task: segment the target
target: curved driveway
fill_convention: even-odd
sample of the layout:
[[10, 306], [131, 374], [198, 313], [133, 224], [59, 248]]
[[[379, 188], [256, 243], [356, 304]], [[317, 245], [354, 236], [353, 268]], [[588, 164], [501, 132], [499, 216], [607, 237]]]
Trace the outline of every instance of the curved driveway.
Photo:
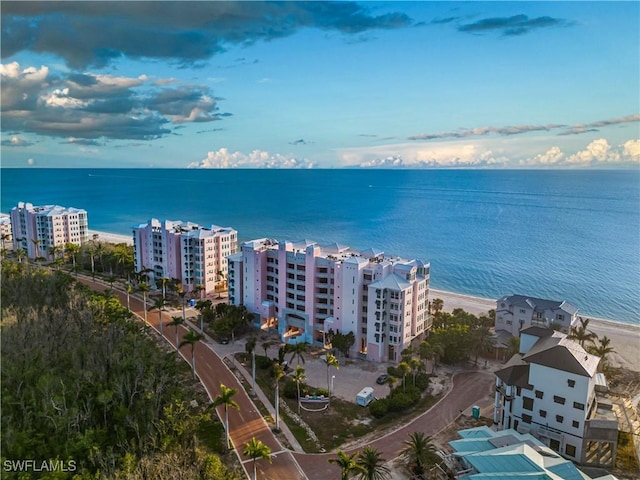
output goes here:
[[[272, 452], [272, 464], [262, 461], [257, 462], [259, 478], [273, 480], [325, 480], [329, 478], [340, 478], [340, 469], [327, 461], [336, 454], [316, 454], [294, 453], [282, 447], [238, 380], [208, 344], [198, 342], [195, 347], [196, 373], [212, 400], [220, 394], [220, 383], [238, 390], [234, 398], [241, 409], [229, 409], [229, 427], [231, 440], [247, 472], [251, 470], [251, 461], [242, 455], [243, 446], [253, 436], [268, 445]], [[433, 435], [449, 425], [460, 413], [486, 396], [493, 382], [493, 377], [482, 371], [456, 374], [451, 391], [432, 408], [406, 425], [370, 443], [374, 447], [390, 460], [398, 456], [403, 443], [411, 432], [420, 431], [428, 435]], [[163, 336], [170, 344], [175, 346], [175, 327], [165, 326], [170, 320], [169, 315], [163, 313]], [[139, 318], [144, 318], [143, 303], [141, 299], [130, 296], [131, 309]], [[159, 332], [158, 311], [147, 312], [147, 322]], [[98, 291], [104, 290], [105, 284], [80, 277], [80, 281]], [[126, 294], [114, 288], [114, 293], [126, 306]], [[190, 348], [181, 349], [181, 355], [190, 363]], [[179, 330], [179, 342], [188, 330], [182, 325]], [[224, 423], [224, 410], [220, 406], [217, 413]]]

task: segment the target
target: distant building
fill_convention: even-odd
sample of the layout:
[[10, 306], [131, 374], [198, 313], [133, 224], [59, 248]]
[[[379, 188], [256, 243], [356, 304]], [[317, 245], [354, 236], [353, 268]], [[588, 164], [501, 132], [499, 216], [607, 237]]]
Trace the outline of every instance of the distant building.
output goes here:
[[510, 295], [497, 299], [495, 322], [496, 333], [503, 331], [515, 337], [519, 335], [520, 330], [533, 326], [538, 326], [552, 328], [554, 325], [566, 332], [578, 322], [578, 309], [565, 301], [559, 301], [547, 300], [519, 295]]
[[227, 257], [237, 251], [237, 231], [228, 227], [211, 226], [207, 228], [191, 222], [173, 221], [152, 219], [133, 228], [134, 257], [136, 272], [149, 269], [151, 281], [157, 281], [163, 278], [176, 279], [182, 283], [186, 291], [192, 291], [197, 287], [202, 287], [205, 293], [213, 293], [217, 284], [222, 283], [227, 275]]
[[[590, 476], [581, 471], [572, 463], [554, 452], [530, 434], [523, 434], [511, 429], [496, 432], [484, 426], [459, 431], [458, 435], [463, 438], [448, 443], [454, 452], [444, 460], [454, 473], [456, 479], [470, 479], [500, 480], [509, 479], [592, 480]], [[593, 480], [617, 480], [613, 475], [606, 475]]]
[[500, 429], [514, 429], [522, 433], [531, 433], [547, 446], [567, 458], [580, 464], [601, 467], [612, 467], [615, 461], [618, 430], [617, 420], [611, 409], [611, 402], [598, 393], [607, 391], [605, 376], [597, 371], [600, 358], [586, 352], [578, 343], [571, 340], [563, 333], [540, 327], [530, 327], [520, 332], [520, 351], [510, 359], [504, 367], [496, 372], [496, 388], [494, 408], [494, 421]]
[[250, 311], [260, 315], [262, 328], [276, 328], [286, 342], [306, 342], [322, 346], [327, 343], [327, 334], [331, 332], [344, 334], [353, 333], [356, 341], [350, 354], [378, 362], [399, 360], [401, 351], [407, 347], [413, 339], [425, 333], [432, 325], [428, 312], [429, 264], [419, 260], [407, 260], [390, 256], [372, 249], [360, 251], [336, 244], [321, 246], [312, 241], [284, 242], [264, 238], [243, 243], [238, 254], [229, 257], [229, 299], [232, 304], [243, 305]]
[[29, 258], [48, 257], [50, 248], [54, 246], [63, 247], [68, 244], [80, 245], [88, 240], [88, 219], [87, 210], [70, 207], [64, 207], [56, 205], [35, 206], [30, 203], [20, 202], [11, 210], [11, 222], [13, 237], [13, 249], [23, 249]]
[[0, 214], [0, 233], [2, 237], [2, 243], [0, 244], [2, 248], [7, 250], [12, 249], [12, 245], [13, 243], [12, 238], [12, 233], [11, 220], [10, 215], [4, 214]]

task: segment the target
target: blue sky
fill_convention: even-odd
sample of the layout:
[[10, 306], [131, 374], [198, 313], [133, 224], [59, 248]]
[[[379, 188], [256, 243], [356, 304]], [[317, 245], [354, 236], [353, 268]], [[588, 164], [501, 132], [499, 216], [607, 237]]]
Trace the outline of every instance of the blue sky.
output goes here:
[[142, 167], [261, 168], [600, 168], [637, 167], [640, 163], [640, 3], [634, 2], [53, 2], [2, 1], [2, 66], [1, 149], [2, 167]]

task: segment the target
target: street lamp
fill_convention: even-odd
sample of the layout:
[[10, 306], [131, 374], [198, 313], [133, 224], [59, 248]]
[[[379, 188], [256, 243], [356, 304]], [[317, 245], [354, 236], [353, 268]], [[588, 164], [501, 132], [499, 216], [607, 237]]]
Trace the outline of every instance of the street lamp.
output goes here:
[[252, 352], [252, 375], [253, 381], [252, 390], [252, 394], [255, 398], [256, 392], [256, 371], [255, 350], [255, 346]]
[[334, 375], [331, 377], [330, 388], [329, 396], [331, 396], [334, 390], [334, 385], [335, 375]]

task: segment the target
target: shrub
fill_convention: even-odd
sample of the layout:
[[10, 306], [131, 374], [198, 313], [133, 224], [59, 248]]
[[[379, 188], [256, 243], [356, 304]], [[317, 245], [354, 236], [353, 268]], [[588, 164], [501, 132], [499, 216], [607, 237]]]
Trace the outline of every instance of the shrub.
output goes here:
[[385, 416], [389, 409], [389, 401], [385, 398], [375, 400], [369, 404], [369, 408], [370, 414], [376, 418], [380, 418]]
[[402, 411], [408, 408], [415, 402], [414, 398], [410, 395], [402, 392], [399, 392], [388, 399], [388, 411], [398, 412]]
[[273, 364], [273, 360], [269, 359], [268, 357], [262, 356], [256, 356], [256, 367], [263, 370], [269, 369], [272, 365]]
[[424, 373], [419, 373], [416, 377], [416, 387], [423, 391], [427, 389], [429, 385], [430, 380], [428, 375]]

